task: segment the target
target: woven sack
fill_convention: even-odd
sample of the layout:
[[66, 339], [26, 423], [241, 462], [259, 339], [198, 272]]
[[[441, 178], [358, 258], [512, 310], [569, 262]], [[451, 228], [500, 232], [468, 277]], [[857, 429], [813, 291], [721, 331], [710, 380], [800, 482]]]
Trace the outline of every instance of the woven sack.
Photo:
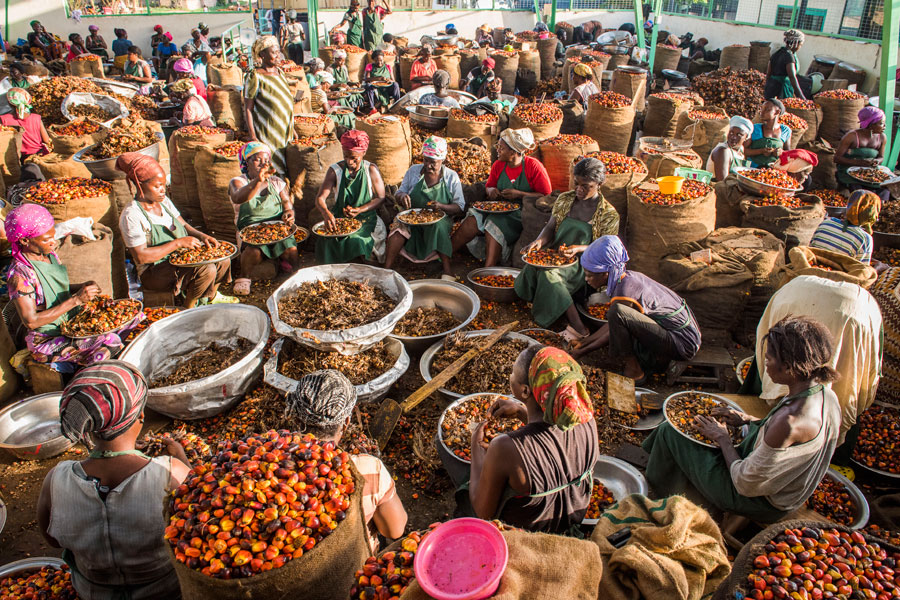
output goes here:
[[419, 58], [414, 53], [400, 56], [400, 68], [401, 84], [404, 89], [411, 92], [411, 86], [410, 75], [412, 64]]
[[197, 153], [201, 146], [216, 146], [232, 139], [231, 133], [221, 132], [213, 134], [185, 134], [177, 130], [171, 136], [169, 144], [169, 150], [172, 163], [171, 182], [171, 199], [187, 221], [197, 224], [202, 222], [202, 212], [200, 204], [196, 173], [194, 164]]
[[724, 119], [695, 119], [690, 116], [690, 111], [681, 112], [676, 128], [677, 132], [676, 137], [683, 139], [693, 139], [692, 149], [701, 157], [702, 164], [706, 164], [709, 154], [715, 146], [726, 139], [729, 128], [729, 120], [726, 110], [716, 107], [704, 107], [704, 112], [710, 112], [723, 115]]
[[622, 108], [609, 108], [603, 107], [596, 101], [589, 99], [585, 120], [584, 133], [596, 140], [601, 151], [612, 151], [627, 154], [631, 139], [634, 123], [635, 109], [633, 104]]
[[646, 179], [648, 173], [644, 172], [642, 173], [607, 173], [607, 178], [601, 187], [601, 191], [605, 199], [615, 208], [619, 215], [620, 231], [620, 236], [624, 235], [627, 223], [628, 207], [628, 196], [630, 191]]
[[677, 70], [682, 54], [682, 50], [677, 48], [672, 48], [659, 44], [656, 46], [653, 73], [656, 77], [662, 76], [662, 70]]
[[22, 130], [16, 126], [13, 131], [5, 130], [0, 130], [0, 173], [7, 188], [19, 182], [20, 176], [20, 154]]
[[797, 208], [790, 208], [782, 206], [756, 206], [748, 196], [741, 201], [741, 209], [743, 213], [742, 226], [762, 229], [771, 233], [777, 238], [789, 245], [796, 245], [807, 246], [816, 230], [827, 215], [821, 199], [816, 196], [797, 193], [796, 197], [804, 201], [804, 206]]
[[647, 100], [646, 115], [642, 131], [644, 136], [653, 137], [675, 137], [677, 130], [677, 124], [681, 113], [689, 111], [693, 108], [693, 102], [686, 98], [679, 101], [669, 97], [662, 97], [657, 94], [652, 94]]
[[502, 51], [496, 51], [489, 54], [495, 61], [494, 74], [502, 79], [502, 86], [501, 93], [514, 96], [515, 90], [516, 75], [519, 67], [519, 57], [517, 53], [512, 56], [506, 56]]
[[91, 228], [96, 240], [91, 240], [82, 236], [71, 234], [66, 236], [61, 240], [56, 252], [61, 263], [65, 265], [71, 282], [77, 284], [92, 280], [97, 284], [103, 294], [113, 296], [113, 288], [111, 255], [113, 251], [113, 230], [103, 224], [96, 224]]
[[816, 96], [815, 103], [822, 108], [822, 120], [817, 133], [817, 137], [825, 140], [837, 148], [844, 135], [858, 128], [858, 112], [867, 105], [867, 98], [851, 99], [846, 100]]
[[226, 86], [242, 86], [244, 78], [243, 72], [237, 64], [233, 63], [224, 63], [220, 64], [207, 64], [207, 80], [208, 84], [221, 87]]
[[459, 64], [461, 80], [467, 78], [470, 72], [481, 65], [482, 58], [480, 58], [478, 50], [472, 49], [461, 49], [459, 54], [460, 58], [460, 64]]
[[[308, 226], [319, 220], [318, 218], [310, 219], [309, 215], [315, 208], [315, 200], [330, 165], [339, 162], [343, 157], [341, 145], [335, 137], [331, 136], [327, 142], [320, 146], [302, 146], [295, 142], [288, 145], [286, 153], [287, 159], [289, 183], [291, 187], [291, 193], [295, 200], [295, 212], [297, 224]], [[328, 201], [333, 202], [331, 195]]]
[[730, 45], [722, 48], [719, 63], [719, 69], [729, 67], [735, 70], [747, 70], [749, 67], [749, 61], [751, 50], [751, 46], [735, 45]]
[[210, 84], [207, 89], [209, 107], [214, 121], [218, 126], [227, 128], [237, 131], [243, 130], [244, 122], [243, 107], [240, 87], [234, 86], [219, 86]]
[[[823, 118], [823, 112], [820, 106], [816, 105], [815, 109], [800, 109], [787, 107], [785, 111], [804, 119], [807, 123], [808, 127], [797, 141], [797, 147], [801, 144], [810, 143], [816, 140], [821, 122]], [[792, 136], [792, 144], [793, 142], [793, 134]]]
[[771, 55], [771, 42], [761, 41], [751, 41], [748, 60], [748, 68], [756, 70], [765, 73], [767, 70]]
[[241, 175], [239, 160], [239, 156], [226, 156], [213, 151], [218, 146], [208, 147], [204, 146], [197, 151], [195, 163], [200, 206], [206, 233], [218, 239], [233, 242], [237, 239], [236, 235], [234, 206], [229, 196], [229, 185], [232, 179]]
[[163, 169], [167, 177], [171, 174], [171, 163], [167, 144], [165, 142], [165, 137], [160, 123], [152, 120], [143, 120], [142, 123], [148, 127], [153, 133], [160, 134], [156, 137], [159, 139], [158, 148], [159, 155], [158, 162]]
[[531, 130], [534, 135], [534, 140], [544, 140], [552, 138], [558, 135], [563, 121], [563, 117], [561, 111], [558, 119], [548, 123], [533, 123], [522, 118], [514, 111], [509, 118], [509, 128], [514, 129], [527, 128]]
[[77, 177], [90, 178], [93, 176], [84, 164], [75, 161], [69, 156], [65, 156], [55, 153], [51, 153], [44, 155], [33, 155], [27, 158], [25, 162], [28, 164], [36, 164], [40, 170], [45, 179], [50, 179], [72, 177]]
[[[105, 137], [107, 131], [102, 128], [93, 133], [78, 136], [64, 135], [57, 134], [57, 131], [63, 127], [68, 126], [70, 123], [60, 125], [52, 125], [47, 128], [48, 133], [53, 145], [53, 151], [58, 154], [64, 156], [71, 156], [82, 149], [95, 144]], [[71, 123], [82, 122], [86, 119], [76, 119]]]
[[78, 60], [74, 60], [66, 64], [69, 74], [73, 76], [84, 77], [104, 78], [104, 72], [100, 56], [90, 54], [88, 59]]
[[585, 110], [580, 102], [573, 100], [564, 100], [559, 102], [559, 106], [563, 112], [563, 120], [560, 129], [560, 134], [580, 134], [584, 131]]
[[447, 54], [434, 58], [438, 68], [445, 71], [450, 75], [450, 89], [459, 89], [461, 76], [461, 67], [460, 69], [461, 58], [459, 54]]
[[637, 157], [647, 165], [649, 178], [653, 179], [661, 177], [674, 175], [675, 169], [679, 167], [684, 167], [696, 169], [702, 169], [704, 164], [700, 156], [694, 150], [687, 150], [678, 152], [658, 153], [639, 152]]
[[[335, 128], [335, 122], [326, 115], [318, 113], [307, 113], [305, 114], [295, 115], [294, 126], [294, 130], [296, 138], [305, 137], [312, 137], [322, 135], [326, 135], [333, 132]], [[307, 117], [314, 120], [311, 122], [307, 120], [301, 121], [296, 120], [299, 117]]]
[[537, 41], [538, 52], [540, 57], [541, 73], [543, 76], [549, 78], [554, 71], [556, 59], [555, 57], [558, 40], [554, 34], [547, 38]]
[[455, 138], [470, 139], [474, 137], [480, 137], [490, 149], [498, 137], [499, 131], [499, 118], [496, 122], [488, 123], [460, 119], [454, 116], [454, 111], [451, 110], [446, 130], [446, 136], [449, 138]]
[[580, 157], [590, 152], [598, 151], [597, 143], [593, 140], [590, 144], [570, 143], [563, 145], [553, 145], [545, 143], [539, 144], [541, 161], [546, 169], [550, 179], [552, 191], [566, 191], [573, 189], [571, 183], [573, 163]]
[[365, 155], [366, 160], [375, 164], [378, 168], [386, 185], [399, 185], [408, 170], [412, 160], [412, 140], [409, 122], [406, 118], [399, 118], [395, 121], [385, 121], [383, 117], [376, 117], [372, 122], [368, 119], [358, 119], [356, 125], [358, 129], [367, 133], [371, 141]]
[[[789, 263], [784, 269], [781, 281], [782, 286], [797, 277], [805, 275], [821, 277], [834, 281], [853, 283], [867, 289], [874, 284], [879, 275], [874, 268], [842, 253], [828, 250], [803, 246], [791, 248], [788, 254]], [[819, 268], [820, 265], [827, 268]]]
[[632, 99], [634, 104], [634, 108], [636, 112], [643, 112], [646, 104], [646, 91], [647, 77], [646, 73], [633, 73], [617, 69], [613, 71], [610, 89], [612, 91], [626, 96]]

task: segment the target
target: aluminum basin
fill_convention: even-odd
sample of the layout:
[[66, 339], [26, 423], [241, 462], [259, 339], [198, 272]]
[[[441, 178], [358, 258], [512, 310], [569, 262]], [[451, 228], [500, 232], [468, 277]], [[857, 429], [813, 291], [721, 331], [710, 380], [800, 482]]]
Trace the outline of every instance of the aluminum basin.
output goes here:
[[61, 395], [58, 391], [31, 397], [10, 405], [0, 413], [0, 447], [6, 450], [18, 459], [33, 460], [40, 460], [57, 456], [76, 444], [61, 435], [59, 419], [59, 404]]
[[[611, 492], [617, 502], [632, 494], [648, 495], [648, 485], [644, 476], [633, 466], [617, 458], [601, 455], [597, 459], [592, 472], [594, 480], [600, 482]], [[595, 525], [599, 519], [584, 519], [581, 524], [590, 525]]]
[[[91, 173], [94, 177], [108, 181], [118, 179], [124, 179], [126, 175], [115, 167], [117, 156], [106, 159], [100, 159], [94, 160], [83, 157], [96, 146], [92, 145], [77, 152], [72, 157], [75, 161], [83, 164]], [[137, 153], [146, 155], [158, 160], [159, 158], [159, 143], [165, 143], [165, 135], [159, 132], [153, 132], [158, 142], [147, 147], [137, 151]]]
[[451, 312], [460, 324], [452, 329], [435, 335], [411, 337], [407, 336], [391, 335], [391, 337], [401, 341], [409, 352], [413, 354], [420, 354], [436, 342], [441, 340], [451, 333], [464, 328], [473, 320], [480, 310], [480, 301], [477, 295], [469, 288], [459, 283], [435, 279], [413, 281], [409, 283], [413, 296], [410, 311], [419, 307], [432, 308], [436, 307]]
[[503, 267], [483, 267], [472, 270], [468, 273], [466, 278], [469, 285], [482, 299], [495, 302], [510, 303], [518, 300], [518, 296], [513, 287], [507, 288], [501, 288], [488, 286], [480, 284], [474, 281], [474, 277], [479, 276], [502, 275], [510, 275], [517, 278], [522, 269]]

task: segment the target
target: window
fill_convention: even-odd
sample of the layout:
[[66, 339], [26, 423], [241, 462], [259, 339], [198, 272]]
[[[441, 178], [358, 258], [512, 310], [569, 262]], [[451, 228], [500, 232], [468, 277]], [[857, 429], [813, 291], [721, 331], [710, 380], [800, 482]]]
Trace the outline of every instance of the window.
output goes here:
[[775, 22], [774, 25], [779, 27], [790, 28], [793, 12], [793, 6], [787, 6], [779, 5], [777, 9]]
[[807, 8], [803, 11], [802, 7], [796, 19], [795, 27], [799, 29], [807, 31], [822, 32], [824, 28], [825, 19], [828, 11], [824, 9], [817, 9]]

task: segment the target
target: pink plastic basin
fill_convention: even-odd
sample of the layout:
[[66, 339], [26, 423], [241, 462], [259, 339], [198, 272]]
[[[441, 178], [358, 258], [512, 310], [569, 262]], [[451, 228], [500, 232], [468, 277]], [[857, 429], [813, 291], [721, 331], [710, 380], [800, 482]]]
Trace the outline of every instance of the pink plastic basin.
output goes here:
[[460, 518], [443, 523], [427, 535], [420, 544], [414, 560], [414, 569], [417, 580], [425, 592], [437, 600], [483, 600], [496, 592], [508, 562], [508, 548], [505, 540], [496, 527], [488, 522], [473, 518]]

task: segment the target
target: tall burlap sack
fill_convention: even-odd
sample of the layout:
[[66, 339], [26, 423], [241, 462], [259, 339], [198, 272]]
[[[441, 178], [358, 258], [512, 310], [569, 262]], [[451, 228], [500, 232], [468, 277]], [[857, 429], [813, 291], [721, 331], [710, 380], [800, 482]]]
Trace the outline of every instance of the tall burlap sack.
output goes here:
[[496, 51], [489, 54], [495, 61], [494, 74], [502, 79], [502, 86], [501, 93], [511, 95], [515, 94], [515, 88], [516, 74], [519, 67], [519, 58], [518, 53], [508, 57], [503, 51]]
[[384, 117], [375, 117], [374, 123], [367, 119], [357, 119], [356, 128], [367, 133], [371, 141], [365, 155], [366, 160], [375, 164], [378, 168], [386, 185], [399, 185], [410, 166], [413, 157], [411, 132], [408, 118], [399, 118], [395, 121], [384, 121]]
[[[333, 137], [321, 146], [302, 146], [296, 143], [289, 144], [287, 148], [287, 155], [288, 175], [292, 195], [294, 199], [296, 220], [299, 225], [309, 226], [321, 219], [317, 217], [309, 218], [310, 213], [314, 210], [316, 197], [330, 165], [334, 164], [342, 160], [343, 156], [341, 146], [337, 139]], [[329, 202], [333, 202], [330, 196]]]
[[553, 205], [558, 197], [559, 193], [555, 192], [537, 199], [525, 199], [522, 204], [522, 222], [523, 228], [522, 233], [513, 248], [512, 257], [512, 265], [516, 268], [523, 268], [525, 264], [522, 260], [521, 250], [527, 245], [536, 240], [550, 219]]
[[73, 234], [65, 236], [60, 242], [57, 252], [60, 262], [66, 266], [70, 280], [74, 285], [93, 280], [100, 287], [101, 293], [112, 296], [114, 294], [112, 274], [111, 259], [113, 248], [113, 230], [103, 224], [96, 224], [91, 228], [96, 240], [91, 240], [85, 237]]
[[678, 119], [682, 113], [689, 111], [693, 108], [693, 102], [686, 98], [680, 101], [669, 97], [662, 97], [657, 94], [651, 94], [647, 100], [646, 115], [643, 127], [643, 136], [654, 137], [672, 137], [676, 135]]
[[679, 167], [686, 167], [696, 169], [703, 169], [704, 165], [702, 158], [692, 150], [663, 153], [657, 153], [639, 152], [637, 157], [647, 165], [649, 178], [653, 179], [661, 177], [674, 175], [675, 169]]
[[[311, 137], [330, 134], [335, 130], [335, 122], [326, 115], [319, 113], [305, 113], [307, 114], [295, 115], [294, 126], [294, 130], [296, 137]], [[298, 121], [298, 117], [305, 117], [314, 119], [314, 122], [304, 121]]]
[[741, 203], [747, 195], [740, 187], [736, 175], [730, 174], [725, 180], [717, 182], [714, 186], [716, 197], [716, 229], [728, 227], [740, 227], [743, 219], [743, 212], [741, 208]]
[[207, 64], [207, 83], [213, 85], [221, 87], [228, 86], [243, 86], [244, 78], [243, 72], [239, 66], [234, 63], [211, 64]]
[[719, 69], [729, 67], [735, 70], [747, 70], [749, 67], [749, 59], [751, 50], [751, 46], [737, 45], [730, 45], [722, 48], [719, 63]]
[[12, 131], [0, 129], [0, 173], [7, 188], [19, 182], [20, 176], [20, 160], [19, 156], [21, 145], [22, 130], [17, 127]]
[[460, 67], [461, 80], [466, 78], [471, 71], [481, 65], [482, 60], [477, 49], [460, 49], [460, 60], [459, 69]]
[[541, 57], [539, 51], [536, 49], [531, 49], [529, 50], [518, 50], [519, 58], [519, 69], [524, 69], [533, 72], [537, 80], [540, 81], [542, 76], [541, 63]]
[[[715, 229], [715, 194], [711, 187], [709, 193], [702, 197], [671, 206], [665, 206], [642, 202], [632, 189], [628, 195], [627, 245], [630, 257], [629, 268], [639, 271], [654, 279], [658, 279], [660, 259], [671, 252], [674, 247], [682, 243], [696, 241], [705, 237]], [[658, 189], [657, 184], [645, 183], [637, 188]]]
[[585, 64], [590, 67], [594, 78], [594, 82], [598, 88], [601, 86], [603, 72], [606, 68], [610, 59], [610, 55], [601, 52], [602, 56], [590, 55], [594, 60], [587, 62], [583, 62], [584, 52], [582, 55], [565, 59], [563, 66], [563, 82], [569, 95], [574, 90], [575, 86], [573, 78], [575, 65], [580, 63]]
[[[782, 286], [798, 276], [806, 275], [820, 277], [835, 281], [853, 283], [867, 289], [876, 281], [878, 274], [874, 268], [842, 253], [828, 250], [804, 246], [800, 246], [791, 249], [788, 254], [788, 262], [783, 271], [781, 282]], [[819, 264], [829, 269], [819, 268]]]
[[630, 191], [645, 180], [647, 176], [647, 172], [639, 173], [623, 173], [617, 174], [608, 172], [606, 179], [601, 186], [601, 191], [605, 199], [615, 208], [619, 215], [619, 230], [620, 236], [624, 235], [626, 230], [628, 210], [628, 196]]
[[836, 148], [823, 139], [819, 139], [811, 142], [800, 143], [799, 148], [808, 150], [816, 154], [819, 162], [813, 169], [810, 177], [813, 189], [837, 189], [838, 185], [836, 177], [837, 169], [834, 161], [835, 149]]
[[846, 62], [840, 61], [834, 68], [827, 78], [830, 80], [836, 80], [843, 79], [847, 80], [848, 85], [856, 85], [858, 90], [862, 91], [862, 86], [866, 79], [867, 74], [865, 69]]
[[232, 134], [223, 132], [212, 134], [185, 134], [177, 129], [172, 135], [169, 142], [169, 150], [172, 164], [170, 198], [186, 220], [195, 226], [203, 221], [194, 162], [198, 151], [201, 146], [213, 146], [221, 144], [232, 139]]
[[22, 62], [25, 68], [25, 74], [29, 76], [46, 77], [50, 76], [50, 70], [40, 62], [36, 61], [31, 61], [27, 59], [23, 59]]
[[797, 129], [791, 128], [791, 136], [788, 149], [793, 150], [797, 148], [801, 140], [805, 137], [809, 127]]
[[531, 96], [537, 86], [539, 81], [531, 70], [519, 69], [516, 75], [516, 88], [519, 95], [526, 97]]
[[28, 164], [36, 164], [40, 170], [45, 179], [49, 179], [71, 177], [77, 177], [90, 178], [93, 176], [84, 164], [75, 161], [69, 156], [63, 156], [56, 153], [50, 153], [42, 156], [34, 155], [27, 158], [25, 162]]
[[[786, 107], [786, 111], [806, 120], [808, 127], [797, 141], [797, 145], [814, 142], [818, 136], [818, 132], [823, 116], [823, 112], [820, 106], [816, 105], [815, 109], [802, 109]], [[792, 144], [793, 142], [793, 134], [792, 136]]]
[[[78, 136], [64, 135], [57, 133], [59, 129], [70, 124], [51, 125], [46, 129], [53, 145], [53, 151], [59, 155], [68, 157], [73, 155], [80, 150], [97, 143], [106, 136], [107, 131], [102, 128], [93, 133]], [[85, 119], [76, 119], [72, 122], [81, 122]]]
[[162, 126], [159, 122], [150, 120], [144, 120], [143, 122], [150, 130], [159, 135], [157, 136], [160, 140], [158, 147], [159, 156], [158, 161], [163, 169], [167, 177], [171, 174], [171, 162], [167, 145], [166, 145]]
[[603, 108], [597, 101], [589, 100], [585, 119], [584, 134], [596, 140], [601, 151], [612, 151], [627, 154], [633, 132], [635, 109], [633, 104], [622, 108]]
[[243, 130], [244, 120], [241, 90], [236, 86], [219, 86], [211, 84], [207, 87], [208, 103], [215, 123], [219, 126], [239, 131]]
[[461, 70], [460, 66], [461, 58], [459, 54], [447, 54], [434, 58], [438, 68], [439, 69], [447, 71], [450, 76], [450, 89], [459, 89], [461, 76]]
[[409, 54], [400, 56], [400, 73], [402, 82], [401, 85], [407, 91], [411, 91], [411, 83], [410, 76], [412, 64], [418, 59], [417, 55], [413, 54]]
[[646, 104], [646, 91], [647, 77], [646, 73], [633, 73], [617, 69], [613, 71], [610, 89], [612, 91], [627, 96], [633, 100], [634, 108], [636, 112], [643, 112]]
[[748, 68], [756, 70], [765, 73], [767, 70], [771, 55], [771, 42], [761, 41], [751, 41], [748, 60]]
[[598, 152], [598, 144], [592, 140], [590, 144], [574, 143], [568, 143], [564, 145], [554, 145], [545, 143], [539, 144], [541, 160], [547, 170], [551, 184], [551, 189], [555, 191], [567, 191], [573, 189], [571, 182], [573, 164], [579, 156], [583, 156], [589, 152]]
[[817, 137], [825, 140], [837, 148], [844, 135], [858, 128], [858, 112], [867, 105], [867, 98], [853, 99], [844, 100], [817, 96], [814, 102], [822, 108], [822, 120], [818, 130]]
[[559, 106], [563, 112], [563, 120], [560, 127], [560, 134], [580, 134], [584, 131], [585, 110], [580, 102], [573, 100], [564, 100], [559, 102]]
[[627, 53], [623, 54], [613, 54], [611, 57], [607, 66], [608, 69], [614, 71], [619, 67], [628, 65], [630, 61], [630, 54]]
[[748, 196], [741, 201], [741, 208], [744, 214], [742, 221], [742, 227], [754, 227], [768, 231], [788, 245], [808, 245], [816, 229], [826, 216], [826, 212], [822, 200], [815, 196], [797, 193], [796, 197], [804, 201], [805, 205], [799, 208], [789, 208], [781, 206], [755, 206]]
[[682, 54], [682, 50], [677, 48], [672, 48], [658, 43], [655, 50], [655, 55], [653, 73], [656, 76], [662, 76], [662, 70], [677, 70]]
[[724, 119], [695, 119], [690, 116], [690, 111], [681, 112], [677, 125], [677, 137], [681, 139], [693, 139], [692, 149], [701, 157], [701, 161], [705, 165], [712, 150], [717, 144], [725, 141], [729, 128], [729, 119], [727, 113], [724, 109], [710, 106], [703, 108], [704, 112], [710, 112], [723, 115]]
[[540, 58], [541, 72], [542, 76], [548, 78], [551, 76], [555, 69], [556, 58], [555, 57], [558, 40], [555, 35], [550, 35], [548, 38], [537, 41], [537, 46]]
[[195, 160], [200, 206], [206, 233], [218, 239], [232, 242], [236, 240], [235, 216], [234, 207], [229, 195], [229, 184], [232, 179], [241, 175], [239, 160], [239, 156], [226, 156], [214, 152], [215, 147], [203, 147], [198, 150]]
[[470, 139], [474, 137], [480, 137], [491, 149], [499, 134], [499, 119], [492, 123], [488, 123], [472, 121], [457, 118], [451, 110], [446, 129], [446, 137], [452, 138]]
[[509, 119], [509, 128], [514, 129], [527, 128], [531, 130], [534, 135], [534, 140], [545, 140], [558, 136], [563, 119], [561, 112], [559, 118], [549, 123], [533, 123], [522, 118], [514, 110]]
[[345, 594], [355, 582], [355, 571], [360, 568], [371, 553], [368, 542], [365, 518], [362, 508], [364, 478], [351, 463], [355, 481], [355, 488], [345, 519], [326, 537], [311, 550], [300, 557], [289, 561], [282, 567], [245, 578], [225, 580], [211, 577], [189, 568], [170, 554], [180, 586], [183, 600], [205, 600], [212, 598], [220, 600], [284, 599], [296, 596], [298, 585], [302, 585], [304, 600], [332, 600], [340, 595], [337, 590]]
[[[699, 600], [712, 594], [727, 577], [731, 568], [719, 528], [707, 511], [681, 496], [673, 496], [659, 500], [651, 500], [638, 494], [631, 494], [602, 514], [591, 536], [591, 541], [599, 546], [603, 567], [598, 598], [606, 600], [637, 600], [641, 598], [675, 600]], [[615, 548], [606, 538], [627, 527], [631, 529], [631, 537], [622, 548]]]
[[99, 56], [91, 54], [86, 59], [80, 60], [74, 60], [66, 64], [69, 74], [73, 76], [84, 77], [104, 78], [104, 73], [101, 59]]

